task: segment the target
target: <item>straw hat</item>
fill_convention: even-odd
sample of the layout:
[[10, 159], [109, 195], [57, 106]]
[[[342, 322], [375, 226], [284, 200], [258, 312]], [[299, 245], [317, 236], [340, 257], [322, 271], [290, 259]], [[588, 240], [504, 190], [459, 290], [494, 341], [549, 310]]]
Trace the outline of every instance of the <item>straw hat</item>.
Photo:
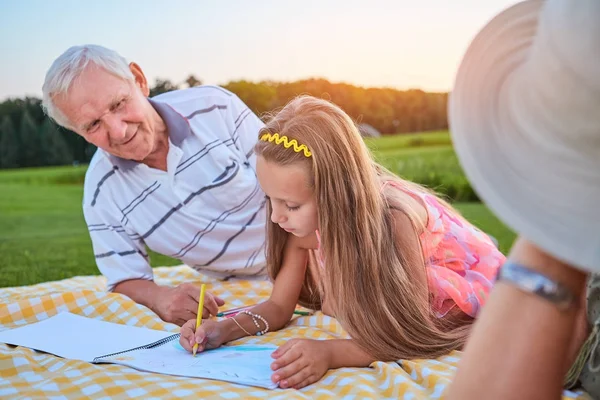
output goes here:
[[462, 60], [449, 101], [449, 121], [455, 148], [467, 176], [482, 199], [507, 225], [555, 257], [583, 270], [600, 272], [600, 0], [550, 0], [546, 1], [526, 1], [510, 7], [491, 20], [475, 37]]

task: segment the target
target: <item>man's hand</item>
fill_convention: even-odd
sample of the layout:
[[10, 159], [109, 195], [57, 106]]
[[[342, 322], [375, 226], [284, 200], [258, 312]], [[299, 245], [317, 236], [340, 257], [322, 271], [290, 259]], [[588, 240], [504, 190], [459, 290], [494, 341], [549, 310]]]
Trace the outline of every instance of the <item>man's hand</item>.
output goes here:
[[[174, 323], [181, 326], [187, 321], [191, 319], [195, 320], [198, 308], [198, 303], [200, 292], [200, 288], [192, 284], [186, 283], [175, 287], [159, 286], [155, 300], [153, 301], [154, 305], [153, 309], [163, 321]], [[218, 307], [224, 304], [223, 300], [207, 292], [204, 301], [203, 318], [205, 319], [218, 314]]]
[[[200, 288], [188, 283], [183, 284], [176, 287], [162, 286], [157, 285], [154, 281], [141, 279], [134, 279], [121, 282], [115, 286], [114, 292], [123, 294], [127, 296], [137, 303], [141, 304], [148, 307], [166, 322], [173, 323], [182, 326], [187, 320], [196, 319]], [[207, 318], [218, 313], [218, 307], [224, 304], [223, 300], [206, 292], [203, 314], [203, 318]]]
[[272, 382], [279, 382], [280, 388], [292, 388], [299, 389], [316, 382], [321, 379], [330, 368], [331, 361], [331, 357], [327, 341], [322, 340], [300, 339], [292, 339], [277, 349], [272, 356], [275, 360], [270, 367], [275, 371], [272, 376]]

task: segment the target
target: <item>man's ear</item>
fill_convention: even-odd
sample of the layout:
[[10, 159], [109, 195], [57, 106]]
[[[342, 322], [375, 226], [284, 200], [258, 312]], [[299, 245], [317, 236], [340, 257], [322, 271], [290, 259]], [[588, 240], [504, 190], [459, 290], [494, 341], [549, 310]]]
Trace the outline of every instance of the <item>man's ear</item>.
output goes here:
[[141, 68], [137, 63], [131, 62], [129, 65], [130, 70], [134, 76], [136, 85], [140, 88], [144, 96], [148, 97], [150, 92], [146, 78]]

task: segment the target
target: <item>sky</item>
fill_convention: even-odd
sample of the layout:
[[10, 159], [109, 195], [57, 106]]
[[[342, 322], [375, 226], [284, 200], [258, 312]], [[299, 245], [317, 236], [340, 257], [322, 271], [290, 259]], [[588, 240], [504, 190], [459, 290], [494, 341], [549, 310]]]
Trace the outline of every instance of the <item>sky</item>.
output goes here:
[[191, 73], [206, 84], [225, 84], [230, 81], [243, 79], [253, 81], [269, 80], [286, 81], [317, 77], [367, 87], [418, 88], [428, 91], [451, 91], [455, 72], [469, 43], [477, 32], [496, 14], [517, 1], [511, 0], [313, 0], [293, 1], [271, 0], [101, 0], [0, 0], [0, 102], [10, 97], [41, 96], [41, 87], [47, 70], [55, 58], [71, 46], [92, 43], [112, 48], [129, 60], [139, 64], [151, 84], [159, 77], [181, 85]]

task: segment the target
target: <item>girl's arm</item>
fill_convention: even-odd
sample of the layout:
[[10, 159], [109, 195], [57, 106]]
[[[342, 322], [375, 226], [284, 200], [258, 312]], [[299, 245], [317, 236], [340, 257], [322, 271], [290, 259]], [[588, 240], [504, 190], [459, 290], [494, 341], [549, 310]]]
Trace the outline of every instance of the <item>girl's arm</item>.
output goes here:
[[346, 367], [368, 367], [372, 362], [378, 361], [373, 357], [360, 348], [356, 342], [352, 339], [337, 339], [335, 340], [329, 340], [328, 343], [331, 352], [329, 366], [330, 369], [334, 369]]
[[[305, 276], [308, 256], [308, 248], [316, 245], [316, 238], [311, 237], [299, 238], [290, 234], [285, 245], [282, 266], [275, 280], [270, 298], [266, 301], [248, 310], [259, 315], [268, 322], [270, 332], [283, 328], [292, 316], [298, 300]], [[239, 314], [231, 318], [220, 321], [205, 320], [195, 333], [195, 320], [191, 320], [184, 324], [181, 330], [180, 344], [190, 352], [195, 343], [200, 343], [199, 351], [209, 348], [215, 348], [222, 344], [249, 335], [253, 335], [265, 328], [263, 321], [257, 321], [261, 329], [255, 325], [252, 317], [246, 314]]]
[[[253, 313], [261, 316], [266, 319], [269, 324], [269, 331], [275, 331], [281, 329], [290, 321], [297, 304], [305, 277], [308, 258], [308, 248], [314, 239], [310, 237], [300, 238], [288, 233], [282, 262], [282, 266], [275, 280], [270, 298], [249, 310]], [[221, 322], [229, 325], [224, 342], [237, 339], [248, 335], [233, 321], [229, 319]], [[239, 314], [234, 317], [245, 330], [253, 334], [259, 331], [248, 314]]]

